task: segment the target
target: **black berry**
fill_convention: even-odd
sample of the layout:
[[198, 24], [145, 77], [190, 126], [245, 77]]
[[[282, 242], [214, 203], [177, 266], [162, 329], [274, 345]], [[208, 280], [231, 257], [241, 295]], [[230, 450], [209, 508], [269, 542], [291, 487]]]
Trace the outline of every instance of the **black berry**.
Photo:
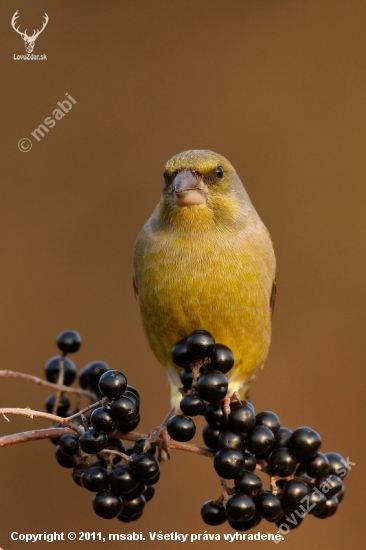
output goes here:
[[295, 472], [296, 466], [296, 459], [289, 449], [285, 448], [277, 448], [272, 451], [268, 459], [268, 463], [270, 468], [271, 474], [281, 477], [287, 477], [291, 475]]
[[122, 499], [107, 489], [103, 491], [99, 492], [93, 497], [92, 504], [94, 510], [97, 515], [101, 517], [106, 519], [110, 519], [115, 517], [119, 515], [122, 509]]
[[203, 429], [202, 435], [205, 445], [210, 449], [215, 451], [218, 450], [218, 439], [220, 434], [222, 430], [221, 430], [217, 427], [211, 426], [210, 424], [206, 424]]
[[254, 472], [253, 471], [256, 469], [256, 459], [253, 455], [248, 452], [244, 452], [245, 464], [245, 470]]
[[215, 348], [215, 341], [212, 335], [208, 332], [204, 330], [197, 330], [190, 335], [187, 339], [187, 349], [193, 356], [198, 357], [208, 357], [214, 352]]
[[127, 421], [119, 422], [118, 426], [118, 430], [122, 432], [122, 433], [126, 433], [130, 431], [132, 431], [136, 429], [140, 422], [140, 415], [138, 414], [131, 420]]
[[315, 431], [308, 427], [301, 427], [294, 430], [290, 438], [289, 446], [292, 451], [296, 456], [302, 460], [312, 458], [316, 455], [321, 445], [321, 439], [319, 434]]
[[[58, 407], [56, 413], [58, 416], [65, 417], [65, 416], [68, 411], [70, 406], [70, 402], [68, 398], [64, 395], [59, 401]], [[54, 406], [56, 401], [56, 397], [55, 395], [51, 395], [46, 398], [45, 404], [45, 408], [47, 412], [51, 414], [53, 411]]]
[[264, 411], [259, 413], [256, 415], [256, 424], [258, 425], [262, 425], [267, 427], [276, 435], [280, 428], [280, 421], [278, 417], [275, 413], [268, 411]]
[[246, 446], [249, 451], [254, 454], [257, 455], [265, 453], [272, 448], [274, 441], [274, 435], [272, 431], [268, 427], [259, 425], [254, 427], [254, 428], [249, 434], [246, 442]]
[[68, 455], [64, 454], [59, 446], [56, 447], [55, 456], [57, 461], [59, 465], [65, 468], [73, 468], [75, 465], [75, 457], [73, 456]]
[[197, 416], [203, 414], [204, 410], [205, 410], [205, 406], [203, 401], [198, 394], [187, 394], [181, 399], [180, 406], [181, 410], [185, 415], [192, 416]]
[[212, 403], [208, 403], [205, 408], [204, 415], [206, 420], [210, 425], [215, 426], [222, 426], [226, 424], [226, 419], [223, 410], [221, 401]]
[[115, 418], [119, 420], [119, 421], [128, 422], [134, 419], [138, 413], [138, 407], [134, 401], [128, 397], [123, 395], [120, 397], [112, 400], [110, 405], [111, 415]]
[[283, 517], [283, 511], [280, 499], [269, 491], [265, 491], [260, 493], [255, 500], [255, 504], [257, 513], [264, 519], [270, 522], [274, 522], [279, 519]]
[[342, 481], [340, 477], [333, 474], [331, 474], [322, 479], [318, 480], [317, 485], [320, 489], [326, 496], [328, 499], [331, 497], [336, 495], [343, 487]]
[[228, 420], [228, 426], [233, 429], [239, 432], [243, 433], [247, 433], [255, 427], [256, 422], [256, 418], [252, 407], [247, 404], [242, 404], [244, 405], [237, 406], [232, 409]]
[[314, 490], [314, 489], [310, 491], [309, 500], [309, 504], [307, 508], [308, 509], [310, 514], [316, 515], [320, 513], [324, 510], [326, 503], [327, 499], [324, 494], [319, 491], [320, 490]]
[[79, 376], [79, 382], [80, 386], [84, 389], [90, 388], [90, 389], [94, 390], [98, 389], [99, 380], [102, 375], [110, 369], [107, 363], [100, 361], [95, 361], [88, 364], [80, 371]]
[[327, 458], [329, 462], [330, 468], [329, 473], [338, 475], [342, 475], [342, 478], [346, 476], [348, 472], [348, 468], [346, 467], [347, 463], [346, 461], [341, 454], [334, 452], [329, 452], [324, 454]]
[[330, 472], [330, 466], [328, 458], [319, 451], [315, 456], [315, 457], [309, 460], [304, 462], [304, 465], [307, 475], [313, 478], [320, 478], [326, 475]]
[[143, 494], [144, 491], [146, 487], [147, 486], [143, 483], [138, 483], [137, 487], [131, 491], [123, 494], [123, 500], [132, 500], [138, 497]]
[[187, 344], [187, 337], [175, 343], [171, 351], [171, 354], [173, 363], [179, 367], [184, 368], [185, 365], [195, 360], [191, 353], [188, 351]]
[[133, 448], [133, 452], [138, 453], [140, 453], [145, 452], [150, 454], [155, 455], [156, 451], [156, 445], [153, 443], [148, 443], [148, 444], [145, 450], [144, 449], [146, 442], [146, 438], [141, 438], [134, 443]]
[[247, 495], [243, 494], [235, 494], [228, 499], [226, 506], [226, 512], [229, 519], [233, 521], [246, 521], [250, 520], [254, 516], [255, 510], [255, 505], [251, 497]]
[[149, 481], [154, 478], [158, 474], [159, 470], [159, 464], [156, 458], [152, 455], [148, 453], [141, 453], [134, 457], [131, 463], [131, 467], [134, 477], [143, 482]]
[[106, 447], [108, 443], [108, 439], [107, 435], [99, 433], [93, 427], [82, 434], [79, 439], [79, 445], [82, 451], [88, 454], [96, 454], [102, 451]]
[[255, 512], [253, 516], [250, 520], [246, 521], [234, 521], [230, 519], [229, 520], [229, 525], [236, 531], [247, 531], [257, 526], [260, 522], [262, 518], [256, 513]]
[[321, 512], [314, 514], [316, 518], [325, 519], [334, 515], [337, 510], [339, 502], [336, 496], [332, 496], [332, 497], [327, 499], [325, 503], [324, 507]]
[[81, 476], [83, 472], [86, 468], [84, 465], [78, 465], [74, 467], [72, 473], [72, 478], [77, 485], [82, 486], [81, 483]]
[[99, 389], [102, 394], [111, 399], [119, 397], [123, 394], [127, 387], [127, 380], [123, 373], [119, 371], [115, 370], [109, 370], [102, 375], [99, 380]]
[[117, 466], [112, 472], [110, 476], [110, 483], [111, 487], [116, 494], [123, 495], [130, 492], [135, 489], [139, 484], [137, 480], [133, 476], [131, 468]]
[[66, 357], [62, 358], [61, 356], [54, 356], [48, 360], [45, 366], [45, 373], [46, 379], [50, 382], [54, 383], [58, 383], [59, 376], [60, 370], [60, 362], [62, 359], [64, 366], [64, 377], [63, 384], [67, 386], [71, 385], [75, 378], [76, 374], [76, 368], [74, 363], [70, 359]]
[[145, 498], [146, 502], [150, 501], [153, 497], [155, 493], [155, 486], [153, 485], [147, 485], [142, 493]]
[[116, 430], [118, 425], [118, 420], [114, 418], [111, 414], [111, 410], [105, 407], [99, 407], [94, 409], [91, 415], [90, 420], [92, 427], [97, 431], [103, 434], [108, 434]]
[[90, 491], [97, 492], [107, 489], [108, 487], [109, 476], [107, 471], [104, 467], [93, 466], [92, 467], [85, 469], [81, 475], [81, 485], [86, 489]]
[[206, 524], [214, 526], [219, 525], [225, 522], [227, 518], [226, 516], [226, 512], [225, 508], [221, 505], [211, 500], [204, 503], [201, 510], [201, 515], [203, 520]]
[[140, 395], [136, 388], [130, 385], [127, 385], [126, 391], [127, 391], [134, 394], [138, 401], [140, 400]]
[[66, 434], [62, 436], [59, 439], [58, 443], [63, 453], [70, 456], [74, 454], [78, 451], [79, 447], [78, 441], [78, 437], [72, 434]]
[[257, 475], [250, 471], [244, 471], [240, 476], [235, 478], [235, 486], [238, 492], [245, 494], [253, 498], [257, 496], [261, 492], [262, 488], [262, 481]]
[[193, 381], [193, 373], [191, 369], [189, 368], [184, 368], [180, 373], [180, 378], [183, 385], [186, 389], [191, 389]]
[[218, 445], [219, 449], [226, 448], [224, 447], [231, 448], [235, 448], [243, 452], [244, 452], [244, 444], [245, 440], [242, 435], [234, 431], [228, 430], [224, 430], [219, 436], [218, 441]]
[[216, 370], [221, 372], [225, 374], [230, 371], [234, 364], [234, 356], [231, 350], [226, 346], [222, 344], [216, 344], [215, 350], [211, 356], [211, 363], [207, 365], [207, 369], [212, 370]]
[[123, 520], [136, 517], [141, 515], [146, 503], [145, 496], [141, 495], [132, 500], [123, 500], [123, 504], [121, 513], [119, 514], [118, 519]]
[[215, 470], [219, 476], [225, 479], [233, 479], [239, 477], [243, 473], [245, 465], [245, 461], [244, 456], [242, 452], [236, 449], [224, 448], [226, 449], [220, 449], [216, 454], [214, 458], [214, 466]]
[[167, 427], [167, 431], [171, 438], [177, 441], [184, 442], [191, 440], [194, 436], [196, 431], [196, 427], [192, 419], [187, 416], [183, 415], [175, 415], [168, 420]]
[[199, 378], [197, 385], [197, 391], [199, 395], [203, 400], [211, 402], [217, 401], [225, 397], [228, 389], [228, 381], [225, 375], [219, 371], [210, 371]]
[[285, 427], [280, 427], [275, 436], [274, 447], [274, 448], [289, 447], [289, 443], [292, 432], [293, 431]]
[[60, 350], [64, 353], [74, 353], [78, 351], [81, 345], [82, 341], [80, 334], [76, 331], [72, 330], [67, 330], [60, 333], [57, 338], [57, 345]]
[[293, 479], [286, 482], [284, 488], [282, 498], [284, 506], [289, 510], [293, 511], [299, 507], [304, 501], [305, 497], [309, 495], [309, 490], [307, 486], [303, 482]]

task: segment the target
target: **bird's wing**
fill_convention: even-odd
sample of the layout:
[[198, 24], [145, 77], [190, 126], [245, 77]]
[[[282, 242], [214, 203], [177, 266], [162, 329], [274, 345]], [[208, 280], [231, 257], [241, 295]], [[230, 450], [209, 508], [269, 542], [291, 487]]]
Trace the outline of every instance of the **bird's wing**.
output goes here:
[[134, 275], [133, 278], [133, 285], [134, 293], [137, 300], [138, 298], [138, 290], [137, 283]]
[[273, 315], [275, 302], [277, 285], [276, 277], [273, 282], [270, 299], [270, 307], [272, 315]]
[[[277, 287], [277, 283], [276, 276], [275, 274], [274, 280], [272, 286], [271, 294], [270, 299], [270, 304], [271, 314], [273, 315], [275, 303]], [[267, 228], [266, 230], [268, 235], [272, 243], [272, 245], [274, 244], [273, 241], [272, 237]]]

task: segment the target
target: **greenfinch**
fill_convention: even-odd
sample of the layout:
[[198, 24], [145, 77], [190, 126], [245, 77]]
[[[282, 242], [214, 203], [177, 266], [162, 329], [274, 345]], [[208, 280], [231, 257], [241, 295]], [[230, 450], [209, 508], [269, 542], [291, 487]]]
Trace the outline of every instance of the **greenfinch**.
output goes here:
[[271, 315], [273, 308], [276, 284], [275, 279], [276, 262], [270, 235], [255, 210], [233, 166], [223, 156], [208, 150], [189, 150], [172, 157], [165, 166], [162, 196], [152, 215], [138, 235], [134, 251], [134, 286], [139, 301], [143, 325], [149, 344], [158, 361], [165, 367], [170, 381], [172, 406], [178, 409], [181, 396], [178, 388], [182, 386], [179, 375], [180, 369], [173, 364], [170, 351], [174, 344], [194, 331], [202, 329], [210, 332], [218, 343], [224, 344], [232, 350], [235, 360], [234, 366], [227, 375], [229, 380], [229, 391], [244, 396], [255, 371], [263, 365], [269, 349], [271, 334]]

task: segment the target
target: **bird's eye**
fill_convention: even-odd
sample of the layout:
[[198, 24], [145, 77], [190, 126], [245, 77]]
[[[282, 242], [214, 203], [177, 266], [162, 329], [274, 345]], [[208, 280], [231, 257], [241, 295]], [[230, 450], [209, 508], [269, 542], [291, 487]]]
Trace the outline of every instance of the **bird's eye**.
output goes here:
[[218, 166], [216, 169], [215, 174], [216, 172], [216, 177], [220, 179], [222, 179], [224, 175], [224, 170], [222, 166]]

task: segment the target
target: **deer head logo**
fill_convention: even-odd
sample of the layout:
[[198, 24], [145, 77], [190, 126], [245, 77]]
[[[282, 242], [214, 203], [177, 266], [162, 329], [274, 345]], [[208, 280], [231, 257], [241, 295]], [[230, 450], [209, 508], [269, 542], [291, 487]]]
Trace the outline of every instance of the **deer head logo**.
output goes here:
[[35, 42], [39, 35], [44, 29], [48, 23], [49, 19], [48, 15], [45, 12], [44, 16], [43, 27], [39, 30], [34, 30], [33, 35], [29, 37], [26, 33], [27, 29], [22, 33], [15, 25], [16, 21], [19, 16], [19, 11], [17, 10], [13, 16], [11, 22], [13, 28], [16, 32], [20, 34], [25, 43], [25, 48], [27, 53], [32, 53], [35, 45]]

